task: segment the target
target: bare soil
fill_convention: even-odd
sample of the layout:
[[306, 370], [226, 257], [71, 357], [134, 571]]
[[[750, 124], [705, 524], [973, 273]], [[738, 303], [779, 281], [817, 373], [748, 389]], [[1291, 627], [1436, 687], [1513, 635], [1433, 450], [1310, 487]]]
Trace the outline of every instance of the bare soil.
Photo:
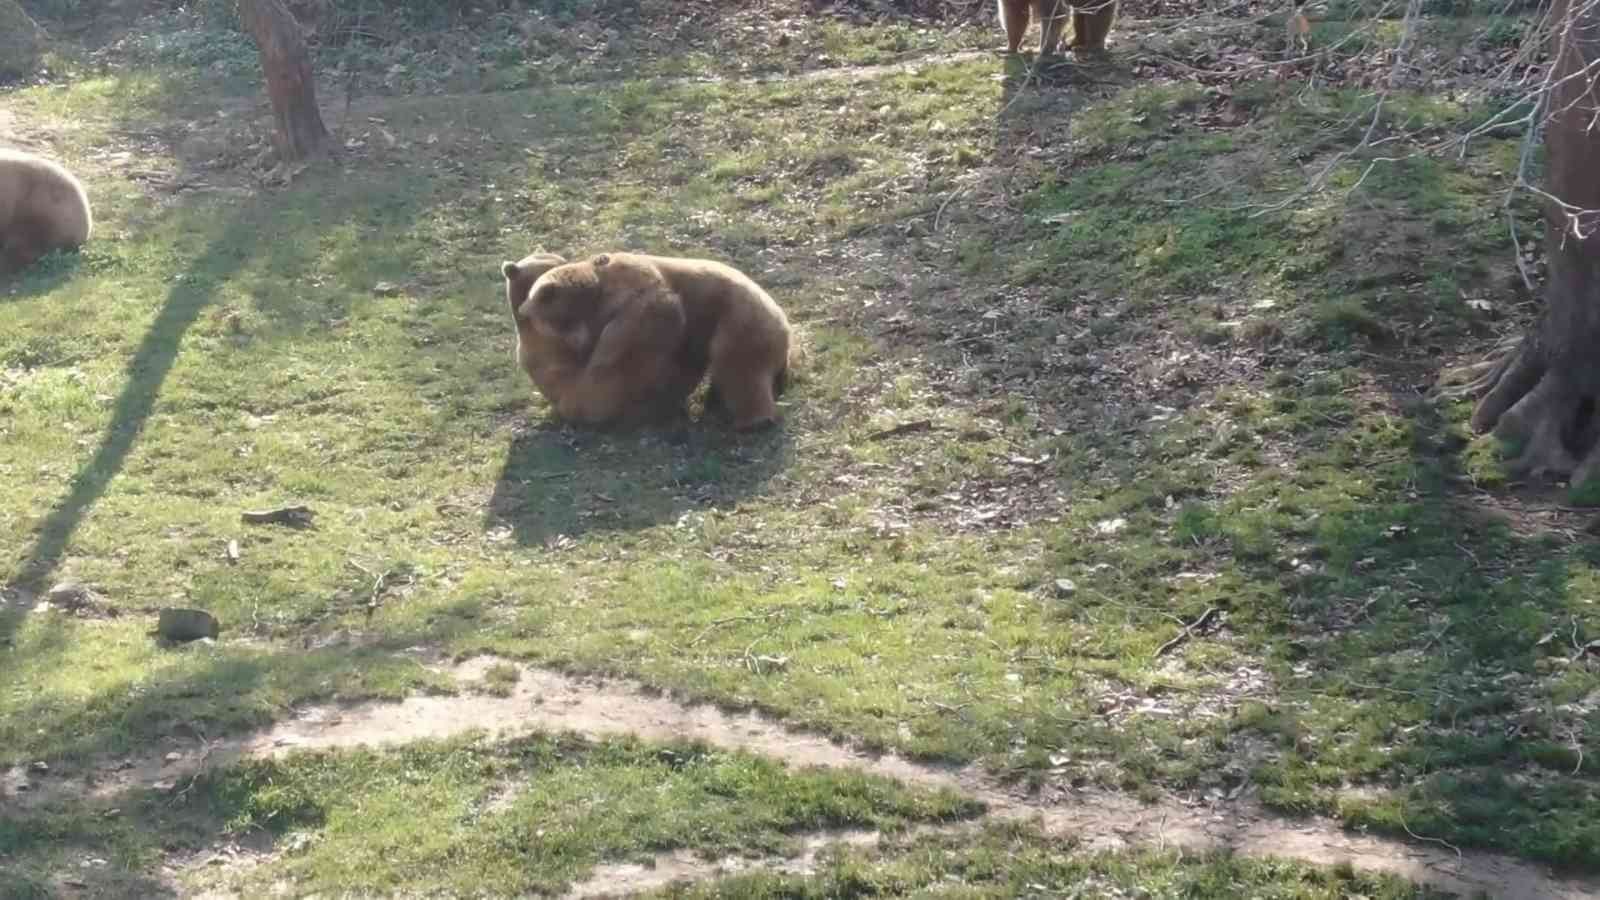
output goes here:
[[[689, 705], [620, 681], [599, 681], [518, 665], [520, 677], [504, 697], [470, 691], [453, 696], [414, 696], [400, 702], [311, 707], [265, 731], [207, 742], [175, 738], [143, 755], [100, 761], [75, 778], [17, 768], [0, 775], [0, 801], [31, 808], [64, 797], [108, 799], [133, 787], [178, 790], [208, 766], [221, 766], [245, 756], [268, 757], [299, 749], [391, 744], [453, 736], [477, 729], [507, 735], [537, 731], [574, 732], [593, 738], [630, 734], [653, 740], [690, 739], [776, 758], [797, 766], [853, 767], [919, 786], [960, 790], [988, 805], [990, 819], [1034, 819], [1049, 833], [1074, 837], [1093, 850], [1149, 845], [1197, 850], [1226, 849], [1249, 856], [1289, 857], [1323, 865], [1346, 863], [1361, 869], [1386, 872], [1469, 896], [1481, 891], [1506, 900], [1569, 900], [1600, 896], [1600, 887], [1591, 880], [1563, 879], [1503, 855], [1460, 851], [1425, 839], [1412, 844], [1352, 833], [1323, 818], [1290, 819], [1270, 812], [1251, 800], [1193, 801], [1169, 798], [1153, 804], [1106, 792], [1061, 789], [1050, 795], [1022, 796], [977, 769], [930, 766], [889, 754], [870, 754], [816, 735], [795, 731], [759, 713], [726, 711], [709, 705]], [[808, 872], [821, 848], [836, 841], [870, 846], [876, 834], [814, 834], [799, 857], [779, 860], [699, 860], [685, 853], [664, 854], [653, 866], [623, 865], [605, 867], [576, 889], [576, 896], [632, 891], [759, 866], [781, 871]], [[459, 681], [470, 686], [501, 660], [477, 656], [447, 669]]]
[[783, 874], [806, 875], [815, 872], [822, 852], [830, 846], [872, 847], [878, 844], [881, 835], [873, 831], [821, 832], [804, 838], [801, 853], [789, 858], [748, 859], [736, 857], [708, 861], [687, 851], [677, 851], [660, 856], [648, 864], [612, 864], [599, 866], [589, 879], [573, 887], [566, 896], [570, 898], [591, 898], [621, 896], [662, 888], [675, 883], [697, 881], [755, 871], [764, 871]]

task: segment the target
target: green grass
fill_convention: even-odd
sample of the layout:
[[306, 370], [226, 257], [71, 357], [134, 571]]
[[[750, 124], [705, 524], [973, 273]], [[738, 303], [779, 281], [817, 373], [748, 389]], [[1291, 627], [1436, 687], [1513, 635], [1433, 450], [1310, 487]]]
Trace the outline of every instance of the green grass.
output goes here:
[[17, 880], [41, 882], [65, 860], [92, 853], [109, 873], [124, 873], [114, 886], [135, 895], [143, 872], [164, 853], [204, 849], [215, 836], [272, 837], [283, 852], [239, 878], [234, 888], [250, 895], [278, 882], [370, 893], [397, 890], [500, 895], [558, 891], [604, 860], [648, 859], [655, 853], [689, 846], [709, 856], [788, 853], [792, 833], [846, 828], [895, 829], [972, 817], [979, 807], [952, 794], [909, 790], [879, 777], [815, 770], [789, 771], [766, 759], [689, 744], [646, 744], [627, 739], [594, 744], [570, 737], [536, 736], [496, 745], [464, 739], [412, 744], [401, 750], [299, 753], [279, 760], [247, 762], [196, 781], [179, 802], [147, 791], [116, 798], [117, 813], [101, 816], [63, 805], [22, 818], [0, 814], [0, 852]]
[[[1512, 281], [1499, 194], [1516, 142], [1485, 137], [1462, 159], [1381, 164], [1356, 191], [1362, 159], [1336, 170], [1331, 191], [1275, 208], [1347, 134], [1356, 94], [1263, 82], [1236, 92], [1250, 116], [1226, 128], [1198, 121], [1213, 100], [1184, 85], [1024, 86], [988, 57], [870, 78], [760, 83], [563, 82], [586, 74], [559, 70], [538, 90], [389, 98], [360, 113], [383, 120], [346, 158], [267, 191], [225, 166], [192, 192], [159, 192], [96, 155], [225, 103], [238, 85], [177, 76], [160, 62], [7, 93], [6, 102], [84, 172], [95, 197], [98, 239], [0, 291], [0, 580], [0, 767], [45, 760], [63, 770], [140, 747], [182, 725], [211, 735], [267, 723], [305, 702], [449, 689], [405, 651], [500, 654], [565, 669], [624, 675], [698, 699], [765, 709], [797, 725], [922, 758], [976, 762], [1023, 783], [1070, 781], [1147, 793], [1256, 787], [1268, 804], [1589, 869], [1599, 866], [1595, 754], [1597, 673], [1570, 645], [1600, 634], [1594, 547], [1514, 530], [1477, 512], [1461, 485], [1504, 486], [1495, 455], [1462, 440], [1465, 409], [1415, 403], [1413, 386], [1490, 333], [1467, 297], [1505, 295]], [[796, 322], [805, 351], [779, 432], [744, 439], [710, 425], [623, 436], [560, 429], [514, 367], [497, 265], [538, 247], [572, 253], [622, 246], [729, 259], [768, 285]], [[340, 865], [372, 854], [409, 796], [396, 785], [386, 813], [326, 834], [329, 850], [282, 864], [310, 883], [338, 888], [437, 868], [416, 858], [383, 870]], [[945, 36], [805, 20], [840, 62], [942, 48]], [[209, 609], [225, 626], [217, 645], [167, 650], [148, 639], [152, 608], [177, 603]], [[66, 578], [92, 584], [121, 616], [90, 620], [33, 608], [36, 593]], [[1473, 114], [1434, 97], [1397, 97], [1394, 121], [1444, 129]], [[308, 530], [240, 524], [239, 511], [296, 503], [317, 511]], [[1297, 879], [1276, 869], [1209, 862], [1170, 877]], [[370, 789], [345, 757], [318, 757], [346, 797]], [[165, 172], [196, 163], [178, 143], [140, 163]], [[452, 797], [487, 791], [487, 774], [450, 774]], [[226, 124], [199, 126], [202, 145], [235, 149]], [[591, 839], [581, 860], [637, 851]], [[885, 438], [878, 431], [923, 418], [937, 427]], [[1212, 627], [1158, 652], [1210, 609]], [[633, 75], [684, 63], [646, 52]], [[538, 867], [487, 880], [573, 876]], [[472, 689], [509, 692], [503, 672]], [[679, 834], [677, 846], [732, 847]]]

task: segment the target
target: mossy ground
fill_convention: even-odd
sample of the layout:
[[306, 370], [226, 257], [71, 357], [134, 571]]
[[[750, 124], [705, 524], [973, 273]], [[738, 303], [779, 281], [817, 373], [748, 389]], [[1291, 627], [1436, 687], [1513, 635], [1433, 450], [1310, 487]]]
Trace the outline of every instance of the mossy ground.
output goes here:
[[[752, 67], [782, 73], [994, 45], [995, 25], [806, 14], [714, 31], [715, 53], [663, 43], [648, 17], [580, 51], [545, 45], [539, 67], [512, 60], [445, 96], [379, 82], [374, 60], [347, 115], [333, 83], [325, 95], [345, 153], [280, 188], [257, 185], [250, 162], [266, 143], [251, 67], [202, 74], [182, 20], [163, 44], [62, 46], [55, 79], [3, 95], [21, 135], [83, 173], [95, 200], [98, 235], [79, 255], [49, 260], [0, 294], [0, 765], [73, 767], [185, 727], [212, 734], [268, 723], [300, 702], [454, 689], [415, 664], [407, 648], [496, 653], [564, 669], [618, 674], [923, 758], [981, 762], [1010, 778], [1175, 793], [1257, 791], [1267, 804], [1588, 869], [1599, 867], [1600, 674], [1584, 648], [1600, 629], [1600, 553], [1559, 501], [1540, 507], [1509, 495], [1493, 449], [1469, 442], [1462, 408], [1425, 403], [1419, 388], [1531, 314], [1517, 293], [1500, 193], [1520, 151], [1515, 135], [1483, 135], [1462, 156], [1336, 168], [1327, 191], [1294, 199], [1308, 175], [1366, 131], [1362, 91], [1253, 74], [1219, 86], [1134, 58], [1169, 35], [1126, 28], [1122, 61], [1035, 78], [998, 55], [930, 62], [906, 72], [740, 82]], [[496, 265], [539, 247], [572, 253], [624, 246], [726, 259], [757, 276], [792, 314], [805, 351], [777, 433], [738, 438], [711, 424], [618, 436], [560, 428], [515, 367]], [[641, 847], [591, 834], [562, 866], [492, 867], [475, 883], [408, 855], [372, 868], [318, 861], [378, 857], [424, 790], [448, 819], [483, 797], [511, 748], [444, 756], [423, 748], [417, 784], [374, 782], [393, 762], [370, 756], [285, 763], [269, 781], [320, 810], [291, 820], [326, 847], [274, 869], [331, 890], [378, 888], [372, 877], [516, 891], [581, 875], [584, 863]], [[0, 819], [0, 853], [32, 884], [68, 846], [127, 865], [194, 836], [140, 805], [114, 826], [73, 814]], [[696, 830], [696, 784], [637, 809], [631, 834], [653, 847], [770, 848], [777, 832], [850, 816], [750, 821]], [[1481, 120], [1483, 110], [1422, 89], [1392, 100], [1381, 132], [1425, 138]], [[176, 603], [210, 609], [226, 626], [219, 644], [173, 650], [150, 641], [151, 609]], [[1302, 880], [1300, 869], [1155, 861], [1160, 877]], [[66, 579], [92, 585], [116, 616], [40, 608], [41, 590]], [[240, 525], [239, 511], [296, 503], [317, 511], [308, 530]], [[661, 763], [632, 747], [595, 777], [635, 785]], [[271, 799], [251, 766], [218, 789], [242, 810]], [[355, 790], [386, 799], [350, 821], [334, 808]], [[798, 802], [815, 784], [772, 776], [762, 790]], [[875, 824], [918, 817], [887, 799], [861, 815]]]

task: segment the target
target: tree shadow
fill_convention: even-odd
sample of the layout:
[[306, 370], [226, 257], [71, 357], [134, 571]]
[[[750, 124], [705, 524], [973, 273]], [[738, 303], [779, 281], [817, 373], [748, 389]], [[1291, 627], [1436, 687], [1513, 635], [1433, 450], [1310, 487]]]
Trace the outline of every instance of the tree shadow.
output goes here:
[[[184, 645], [170, 651], [204, 659], [196, 665], [178, 666], [138, 683], [120, 683], [80, 699], [80, 713], [59, 730], [64, 739], [50, 750], [49, 794], [27, 805], [11, 805], [0, 777], [0, 877], [0, 897], [54, 896], [63, 888], [93, 896], [146, 897], [183, 896], [173, 880], [150, 874], [161, 868], [151, 862], [163, 854], [191, 858], [228, 836], [254, 854], [271, 851], [272, 835], [255, 832], [232, 836], [228, 824], [250, 799], [246, 792], [206, 793], [194, 780], [165, 778], [170, 763], [186, 774], [194, 763], [201, 781], [228, 764], [235, 752], [225, 749], [206, 763], [218, 741], [269, 726], [276, 717], [268, 707], [287, 695], [302, 703], [358, 701], [376, 672], [385, 669], [392, 678], [420, 668], [407, 649], [444, 645], [479, 628], [475, 601], [465, 599], [445, 609], [427, 625], [385, 633], [381, 640], [361, 647], [257, 652], [246, 646]], [[89, 796], [96, 774], [128, 775], [135, 786], [109, 790], [102, 796]], [[56, 715], [49, 699], [13, 716], [14, 722], [30, 722]], [[56, 869], [45, 883], [25, 873]], [[71, 863], [53, 865], [63, 854]]]
[[[122, 470], [157, 404], [168, 376], [177, 361], [186, 334], [218, 296], [219, 289], [253, 260], [259, 231], [298, 192], [315, 190], [315, 179], [337, 175], [309, 175], [307, 182], [284, 194], [261, 197], [230, 216], [218, 229], [206, 226], [215, 236], [173, 281], [155, 317], [124, 368], [123, 385], [112, 406], [111, 417], [92, 455], [80, 465], [69, 481], [70, 488], [33, 529], [32, 540], [0, 594], [0, 646], [8, 645], [21, 627], [35, 595], [45, 588], [69, 551], [73, 537], [87, 515]], [[52, 275], [37, 283], [41, 293], [54, 280]]]
[[[1369, 215], [1352, 203], [1330, 213], [1371, 227], [1328, 226], [1339, 253], [1327, 265], [1348, 271], [1348, 285], [1310, 268], [1278, 284], [1294, 301], [1249, 305], [1249, 272], [1175, 285], [1156, 302], [1131, 303], [1124, 260], [1074, 259], [1046, 228], [1020, 221], [973, 222], [959, 196], [943, 213], [951, 244], [1041, 247], [1038, 260], [996, 252], [1015, 275], [1003, 288], [1025, 317], [1011, 334], [979, 317], [1010, 310], [962, 310], [937, 290], [908, 290], [915, 330], [943, 316], [937, 337], [919, 333], [915, 351], [931, 358], [972, 357], [985, 377], [978, 394], [1019, 396], [1042, 425], [1056, 427], [1059, 493], [1155, 532], [1147, 542], [1062, 536], [1057, 567], [1082, 571], [1071, 606], [1089, 608], [1098, 563], [1119, 594], [1160, 598], [1149, 611], [1116, 611], [1161, 642], [1214, 606], [1218, 616], [1160, 656], [1194, 676], [1231, 657], [1262, 673], [1269, 690], [1219, 687], [1221, 702], [1244, 703], [1217, 732], [1232, 788], [1257, 790], [1270, 806], [1293, 814], [1317, 809], [1401, 839], [1432, 835], [1591, 871], [1600, 861], [1594, 793], [1600, 762], [1585, 750], [1599, 738], [1594, 652], [1582, 649], [1600, 630], [1592, 605], [1600, 552], [1572, 515], [1566, 537], [1542, 537], [1483, 514], [1466, 494], [1463, 449], [1449, 417], [1416, 393], [1471, 339], [1473, 315], [1454, 289], [1443, 299], [1418, 289], [1432, 277], [1473, 290], [1504, 283], [1475, 260], [1441, 255], [1438, 234], [1471, 219], [1471, 201], [1436, 186], [1447, 174], [1412, 179]], [[1072, 98], [1030, 79], [1026, 60], [1012, 60], [995, 117], [995, 165], [1007, 166], [1066, 133]], [[1061, 744], [1129, 745], [1123, 765], [1180, 790], [1210, 791], [1218, 773], [1185, 771], [1193, 751], [1161, 744], [1171, 725], [1150, 725], [1143, 749], [1125, 736], [1140, 726], [1063, 723]], [[1219, 232], [1212, 253], [1252, 266], [1255, 236], [1219, 213], [1197, 220], [1145, 198], [1153, 213], [1130, 201], [1128, 216]], [[1376, 296], [1371, 310], [1328, 308], [1361, 292]], [[1061, 168], [1048, 187], [1108, 173]], [[1136, 161], [1166, 135], [1130, 137]], [[1259, 173], [1222, 168], [1218, 177], [1250, 184]], [[1083, 273], [1114, 273], [1119, 283], [1096, 283]], [[1264, 161], [1252, 152], [1232, 160], [1237, 168]], [[1129, 690], [1159, 692], [1129, 679]]]
[[601, 431], [573, 428], [548, 420], [515, 431], [486, 507], [484, 524], [492, 532], [499, 528], [522, 545], [543, 545], [588, 534], [636, 530], [679, 518], [685, 512], [731, 505], [760, 492], [793, 458], [793, 437], [784, 425], [756, 434], [738, 435], [713, 418], [668, 427], [625, 431]]
[[[122, 755], [198, 751], [206, 742], [268, 726], [279, 717], [275, 709], [289, 697], [295, 704], [354, 700], [399, 690], [404, 693], [427, 685], [416, 648], [442, 647], [481, 630], [482, 607], [479, 599], [463, 598], [441, 606], [426, 620], [410, 626], [388, 628], [366, 640], [311, 649], [289, 644], [263, 647], [244, 642], [179, 644], [162, 651], [167, 663], [141, 680], [122, 680], [72, 701], [65, 716], [61, 696], [42, 696], [0, 724], [7, 748], [1, 756], [19, 764], [35, 757], [48, 760], [53, 777], [79, 772], [115, 771]], [[48, 735], [33, 735], [30, 724], [45, 721], [61, 723]], [[35, 655], [45, 649], [39, 640], [22, 649]]]
[[1387, 361], [1369, 356], [1365, 370], [1384, 391], [1407, 432], [1407, 473], [1371, 474], [1384, 488], [1368, 503], [1328, 512], [1310, 525], [1306, 549], [1317, 573], [1286, 579], [1279, 564], [1255, 561], [1258, 578], [1286, 580], [1291, 613], [1285, 622], [1288, 652], [1302, 676], [1295, 695], [1338, 697], [1372, 719], [1371, 728], [1392, 709], [1381, 735], [1386, 762], [1341, 759], [1337, 748], [1296, 740], [1305, 713], [1279, 708], [1268, 730], [1283, 741], [1281, 761], [1268, 769], [1267, 786], [1322, 782], [1332, 755], [1343, 776], [1389, 789], [1387, 799], [1354, 801], [1343, 812], [1347, 822], [1403, 838], [1429, 833], [1551, 864], [1561, 871], [1595, 871], [1600, 861], [1600, 827], [1594, 826], [1592, 793], [1600, 763], [1583, 750], [1600, 736], [1600, 721], [1583, 705], [1562, 704], [1562, 695], [1582, 695], [1594, 681], [1583, 643], [1594, 634], [1592, 574], [1600, 563], [1600, 543], [1572, 533], [1520, 528], [1471, 501], [1459, 440], [1440, 408], [1415, 390], [1438, 376], [1438, 361]]

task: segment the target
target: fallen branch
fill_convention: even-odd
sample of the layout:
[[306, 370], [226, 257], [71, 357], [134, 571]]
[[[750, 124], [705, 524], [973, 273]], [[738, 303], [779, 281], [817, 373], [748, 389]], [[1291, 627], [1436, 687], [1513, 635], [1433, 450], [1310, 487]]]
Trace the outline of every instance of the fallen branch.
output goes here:
[[377, 575], [351, 558], [348, 564], [368, 577], [374, 579], [366, 605], [366, 615], [370, 618], [379, 605], [379, 599], [387, 587], [390, 577], [397, 573], [393, 570], [387, 570]]
[[929, 418], [905, 423], [868, 435], [866, 439], [870, 441], [877, 441], [907, 434], [933, 430], [933, 422]]
[[738, 615], [714, 620], [687, 645], [692, 646], [697, 645], [711, 633], [714, 629], [727, 624], [738, 622], [769, 621], [784, 616], [784, 610], [777, 610], [764, 614]]
[[1458, 861], [1462, 859], [1462, 852], [1457, 846], [1440, 838], [1427, 836], [1419, 835], [1412, 831], [1406, 822], [1403, 811], [1399, 813], [1402, 826], [1406, 833], [1416, 840], [1434, 843], [1444, 847], [1454, 852]]
[[202, 751], [197, 761], [195, 770], [184, 787], [171, 793], [168, 805], [172, 806], [184, 801], [206, 770], [207, 762], [216, 744], [206, 739], [204, 732], [199, 732], [202, 747]]
[[297, 527], [308, 526], [315, 514], [311, 508], [303, 505], [297, 505], [275, 509], [241, 512], [241, 519], [246, 524], [281, 524]]
[[1211, 621], [1219, 611], [1217, 607], [1210, 607], [1202, 615], [1193, 622], [1183, 627], [1179, 634], [1162, 645], [1155, 653], [1155, 657], [1159, 658], [1178, 646]]

